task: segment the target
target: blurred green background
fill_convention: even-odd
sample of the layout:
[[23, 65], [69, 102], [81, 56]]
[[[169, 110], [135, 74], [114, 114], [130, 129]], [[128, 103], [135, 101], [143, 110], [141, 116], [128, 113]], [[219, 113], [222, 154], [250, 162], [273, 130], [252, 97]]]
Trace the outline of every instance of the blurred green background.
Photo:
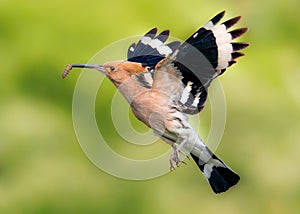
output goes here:
[[[0, 89], [0, 213], [167, 213], [273, 213], [298, 213], [300, 209], [300, 145], [299, 141], [300, 121], [300, 84], [300, 34], [299, 15], [300, 1], [296, 0], [278, 1], [239, 0], [229, 1], [205, 0], [141, 1], [102, 1], [90, 0], [16, 1], [0, 0], [0, 64], [1, 68]], [[214, 195], [204, 178], [192, 162], [163, 177], [151, 180], [138, 182], [119, 179], [102, 172], [87, 159], [77, 141], [72, 122], [72, 96], [79, 72], [73, 72], [64, 82], [60, 75], [66, 63], [85, 63], [102, 48], [117, 40], [130, 36], [143, 34], [151, 28], [157, 26], [160, 30], [170, 29], [174, 37], [184, 39], [214, 15], [223, 9], [227, 10], [226, 18], [242, 14], [243, 18], [239, 26], [248, 26], [251, 30], [241, 40], [251, 42], [251, 47], [245, 51], [246, 57], [239, 60], [238, 64], [228, 70], [221, 80], [226, 95], [227, 109], [227, 122], [225, 132], [217, 153], [221, 157], [241, 175], [241, 181], [236, 187], [221, 195]], [[96, 108], [99, 112], [109, 109], [109, 105], [102, 103]], [[122, 142], [114, 141], [112, 147], [124, 146]], [[107, 93], [107, 100], [114, 91], [112, 86]], [[107, 129], [107, 136], [112, 135], [111, 128], [111, 123]]]

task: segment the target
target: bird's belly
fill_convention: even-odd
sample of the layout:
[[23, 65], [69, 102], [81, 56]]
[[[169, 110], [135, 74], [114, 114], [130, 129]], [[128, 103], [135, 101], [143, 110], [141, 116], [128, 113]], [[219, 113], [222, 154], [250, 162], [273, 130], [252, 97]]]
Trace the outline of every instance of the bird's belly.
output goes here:
[[160, 132], [164, 132], [165, 128], [165, 120], [167, 116], [169, 113], [170, 108], [169, 107], [169, 103], [164, 99], [159, 98], [161, 97], [155, 96], [157, 97], [149, 96], [144, 96], [140, 97], [137, 97], [131, 104], [132, 111], [135, 116], [149, 127], [155, 130]]

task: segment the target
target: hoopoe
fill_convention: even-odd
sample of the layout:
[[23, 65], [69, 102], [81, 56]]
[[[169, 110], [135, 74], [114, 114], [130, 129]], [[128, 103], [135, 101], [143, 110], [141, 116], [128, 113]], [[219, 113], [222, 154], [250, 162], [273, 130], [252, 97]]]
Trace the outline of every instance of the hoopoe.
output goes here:
[[129, 103], [135, 116], [158, 134], [162, 140], [173, 147], [170, 158], [170, 170], [175, 169], [181, 162], [178, 152], [188, 151], [193, 159], [204, 174], [215, 193], [225, 192], [239, 181], [240, 177], [221, 160], [211, 152], [188, 122], [187, 114], [197, 114], [203, 109], [207, 98], [207, 90], [212, 80], [224, 73], [227, 68], [236, 62], [235, 59], [244, 55], [239, 50], [246, 48], [249, 44], [231, 41], [244, 34], [248, 28], [241, 28], [228, 32], [227, 30], [240, 20], [240, 16], [227, 20], [221, 24], [217, 24], [224, 16], [225, 10], [214, 17], [184, 42], [174, 41], [166, 44], [169, 34], [168, 29], [157, 35], [157, 28], [153, 28], [142, 37], [137, 43], [133, 43], [128, 49], [127, 60], [108, 62], [102, 65], [92, 64], [68, 64], [62, 75], [64, 79], [72, 68], [86, 68], [95, 69], [106, 75], [117, 88]]

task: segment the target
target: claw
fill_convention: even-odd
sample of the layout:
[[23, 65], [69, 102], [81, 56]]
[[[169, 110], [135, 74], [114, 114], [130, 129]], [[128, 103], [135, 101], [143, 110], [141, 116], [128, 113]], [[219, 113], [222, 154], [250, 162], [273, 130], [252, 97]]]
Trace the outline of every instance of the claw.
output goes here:
[[183, 155], [185, 159], [186, 157], [189, 161], [190, 160], [189, 155], [188, 157], [188, 153], [187, 155], [186, 153], [182, 151], [177, 148], [177, 152]]
[[175, 170], [175, 168], [173, 164], [173, 162], [170, 158], [169, 163], [170, 161], [170, 171], [171, 171]]
[[[170, 163], [170, 171], [174, 171], [177, 166], [178, 168], [181, 163], [186, 164], [186, 162], [184, 162], [184, 161], [180, 159], [179, 154], [180, 153], [184, 155], [186, 157], [188, 157], [187, 154], [186, 154], [183, 152], [178, 148], [177, 148], [175, 144], [172, 145], [173, 151], [171, 153], [169, 161]], [[175, 168], [174, 162], [176, 165], [176, 166]]]

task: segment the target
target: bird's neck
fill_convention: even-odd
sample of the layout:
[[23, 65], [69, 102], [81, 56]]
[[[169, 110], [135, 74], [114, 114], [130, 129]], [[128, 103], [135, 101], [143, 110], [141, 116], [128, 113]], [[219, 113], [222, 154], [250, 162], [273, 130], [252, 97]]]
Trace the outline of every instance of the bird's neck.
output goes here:
[[128, 102], [130, 105], [134, 100], [134, 99], [138, 97], [139, 95], [143, 93], [147, 90], [149, 90], [141, 85], [135, 78], [131, 76], [131, 77], [127, 79], [127, 80], [120, 84], [115, 84], [118, 89], [120, 92]]

